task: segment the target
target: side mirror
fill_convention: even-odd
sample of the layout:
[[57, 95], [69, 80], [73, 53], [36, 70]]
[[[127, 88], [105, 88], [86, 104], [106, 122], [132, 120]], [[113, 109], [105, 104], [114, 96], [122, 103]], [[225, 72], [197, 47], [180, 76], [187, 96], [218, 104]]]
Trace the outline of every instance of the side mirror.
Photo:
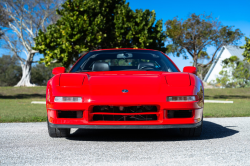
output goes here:
[[65, 73], [66, 70], [65, 67], [57, 67], [52, 70], [52, 74], [54, 75], [62, 73]]
[[197, 74], [197, 70], [196, 67], [191, 66], [187, 66], [183, 68], [183, 72], [191, 73], [196, 75]]

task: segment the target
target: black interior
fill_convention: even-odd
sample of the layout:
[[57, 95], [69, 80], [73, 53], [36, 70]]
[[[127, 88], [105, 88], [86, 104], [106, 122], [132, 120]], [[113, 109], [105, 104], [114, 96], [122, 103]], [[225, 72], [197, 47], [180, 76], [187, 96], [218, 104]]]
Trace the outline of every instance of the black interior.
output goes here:
[[109, 71], [110, 70], [109, 65], [108, 63], [104, 62], [96, 62], [93, 64], [92, 71]]
[[141, 69], [149, 67], [150, 68], [154, 68], [154, 64], [149, 62], [140, 62], [138, 66], [138, 69]]

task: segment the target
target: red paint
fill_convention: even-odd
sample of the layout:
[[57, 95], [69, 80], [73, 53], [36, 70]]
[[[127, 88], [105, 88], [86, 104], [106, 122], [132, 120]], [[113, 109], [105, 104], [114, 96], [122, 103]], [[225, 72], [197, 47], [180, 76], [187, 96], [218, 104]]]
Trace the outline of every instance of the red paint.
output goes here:
[[65, 69], [66, 71], [65, 67], [57, 67], [52, 70], [52, 74], [55, 75], [63, 73], [65, 73]]
[[60, 83], [59, 85], [63, 87], [74, 86], [72, 87], [78, 86], [82, 86], [84, 81], [85, 77], [87, 77], [87, 75], [76, 73], [64, 73], [60, 75]]
[[[58, 124], [81, 125], [153, 125], [194, 124], [198, 122], [198, 120], [202, 118], [203, 108], [197, 104], [201, 101], [181, 102], [170, 102], [166, 100], [168, 96], [197, 96], [197, 94], [202, 88], [204, 93], [202, 82], [194, 73], [194, 67], [185, 67], [183, 72], [174, 72], [176, 73], [157, 71], [105, 71], [93, 72], [71, 73], [64, 73], [63, 68], [56, 68], [53, 70], [53, 74], [58, 74], [48, 81], [46, 94], [48, 97], [46, 103], [48, 118], [51, 123]], [[101, 113], [92, 112], [92, 108], [96, 105], [123, 106], [123, 107], [130, 106], [153, 105], [157, 106], [157, 112], [150, 112], [158, 117], [157, 120], [147, 121], [94, 121], [93, 116]], [[193, 110], [193, 116], [188, 118], [168, 118], [166, 115], [166, 110]], [[83, 111], [83, 118], [58, 118], [57, 110], [74, 111]], [[54, 100], [55, 96], [82, 97], [84, 101], [81, 103], [55, 103]], [[108, 115], [133, 115], [133, 113], [102, 113]], [[122, 93], [122, 89], [128, 89], [129, 93]], [[148, 113], [140, 113], [145, 115]]]
[[173, 86], [178, 86], [176, 87], [182, 86], [187, 87], [185, 86], [190, 86], [190, 78], [189, 74], [185, 73], [171, 73], [166, 74], [166, 80], [168, 85]]
[[187, 66], [183, 68], [183, 72], [192, 73], [193, 74], [197, 74], [197, 70], [196, 67], [191, 66]]

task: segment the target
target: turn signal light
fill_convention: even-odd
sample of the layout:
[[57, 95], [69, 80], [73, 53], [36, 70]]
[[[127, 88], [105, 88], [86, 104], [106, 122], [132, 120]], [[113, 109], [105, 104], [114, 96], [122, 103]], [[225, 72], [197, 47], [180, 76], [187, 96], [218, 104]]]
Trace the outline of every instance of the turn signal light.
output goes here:
[[82, 102], [82, 97], [55, 97], [54, 102]]
[[167, 101], [172, 102], [181, 102], [192, 101], [196, 101], [196, 100], [195, 96], [170, 96], [172, 97], [167, 97]]

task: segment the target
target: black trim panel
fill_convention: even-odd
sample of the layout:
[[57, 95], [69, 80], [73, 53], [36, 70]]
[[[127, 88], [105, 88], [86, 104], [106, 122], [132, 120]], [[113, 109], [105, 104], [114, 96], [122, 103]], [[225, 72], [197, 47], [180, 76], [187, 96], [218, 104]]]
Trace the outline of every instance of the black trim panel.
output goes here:
[[179, 128], [194, 128], [199, 127], [202, 123], [203, 122], [199, 122], [195, 124], [173, 125], [67, 125], [55, 124], [49, 123], [50, 127], [57, 128], [73, 128], [90, 129], [162, 129]]

